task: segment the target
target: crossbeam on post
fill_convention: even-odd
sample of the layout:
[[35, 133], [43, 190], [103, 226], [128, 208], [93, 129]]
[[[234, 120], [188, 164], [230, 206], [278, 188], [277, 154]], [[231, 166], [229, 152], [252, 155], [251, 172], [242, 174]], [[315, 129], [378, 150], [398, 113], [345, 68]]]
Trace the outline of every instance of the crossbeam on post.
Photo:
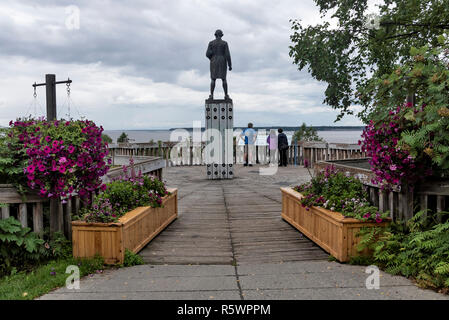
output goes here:
[[67, 81], [56, 81], [56, 74], [46, 74], [46, 82], [38, 84], [34, 83], [32, 86], [35, 88], [41, 86], [46, 86], [46, 92], [47, 120], [49, 121], [57, 119], [56, 100], [56, 84], [68, 84], [72, 83], [72, 79], [71, 81], [69, 77]]

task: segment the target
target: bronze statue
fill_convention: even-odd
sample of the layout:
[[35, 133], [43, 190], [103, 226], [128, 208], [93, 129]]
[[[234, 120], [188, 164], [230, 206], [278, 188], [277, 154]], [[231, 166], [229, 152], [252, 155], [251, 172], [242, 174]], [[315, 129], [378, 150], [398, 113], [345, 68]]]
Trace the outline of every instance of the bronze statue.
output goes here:
[[228, 92], [228, 88], [226, 78], [227, 70], [227, 66], [229, 66], [229, 71], [232, 71], [232, 66], [230, 53], [229, 48], [227, 42], [222, 40], [223, 34], [222, 30], [216, 30], [215, 35], [216, 39], [210, 42], [207, 49], [206, 55], [210, 60], [210, 70], [211, 78], [210, 95], [209, 99], [213, 99], [214, 92], [216, 79], [222, 79], [223, 88], [225, 95], [225, 99], [229, 99]]

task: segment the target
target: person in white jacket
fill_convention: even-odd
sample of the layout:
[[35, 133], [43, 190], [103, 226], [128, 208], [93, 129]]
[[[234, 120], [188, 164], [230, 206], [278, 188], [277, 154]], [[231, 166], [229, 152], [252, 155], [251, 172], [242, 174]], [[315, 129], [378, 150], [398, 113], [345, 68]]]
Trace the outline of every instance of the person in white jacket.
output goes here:
[[278, 142], [278, 138], [275, 129], [271, 129], [270, 132], [269, 136], [267, 138], [267, 142], [269, 146], [270, 160], [270, 165], [277, 165], [278, 163], [277, 156]]

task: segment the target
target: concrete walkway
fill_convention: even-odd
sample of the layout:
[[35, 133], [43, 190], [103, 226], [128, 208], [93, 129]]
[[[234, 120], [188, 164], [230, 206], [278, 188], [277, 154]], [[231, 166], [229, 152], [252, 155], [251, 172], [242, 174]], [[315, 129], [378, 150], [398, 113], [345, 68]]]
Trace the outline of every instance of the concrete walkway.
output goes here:
[[306, 169], [297, 167], [279, 168], [278, 174], [271, 176], [260, 176], [257, 168], [236, 167], [236, 179], [229, 181], [209, 181], [204, 179], [204, 167], [177, 167], [165, 169], [164, 177], [168, 185], [179, 189], [179, 218], [150, 243], [141, 253], [147, 265], [108, 271], [82, 279], [80, 290], [69, 290], [62, 288], [44, 296], [40, 299], [238, 299], [246, 300], [257, 299], [448, 299], [449, 296], [418, 288], [410, 281], [402, 277], [395, 277], [381, 272], [379, 289], [367, 290], [365, 283], [369, 274], [365, 273], [365, 267], [346, 265], [328, 261], [326, 253], [280, 218], [281, 198], [279, 187], [298, 184], [311, 178]]

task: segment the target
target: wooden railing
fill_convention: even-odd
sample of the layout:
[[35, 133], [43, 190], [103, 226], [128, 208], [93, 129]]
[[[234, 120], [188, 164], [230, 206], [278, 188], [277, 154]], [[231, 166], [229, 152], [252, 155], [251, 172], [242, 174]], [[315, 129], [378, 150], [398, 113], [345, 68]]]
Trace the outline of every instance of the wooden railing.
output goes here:
[[[203, 154], [205, 143], [200, 143], [194, 144], [187, 142], [177, 144], [168, 142], [159, 144], [141, 143], [110, 145], [111, 156], [159, 156], [166, 160], [166, 167], [173, 166], [205, 165], [205, 160]], [[294, 165], [304, 165], [305, 159], [312, 168], [317, 161], [326, 160], [354, 159], [366, 157], [357, 144], [346, 144], [319, 142], [295, 142], [289, 146], [288, 155], [288, 163]], [[268, 164], [270, 157], [270, 151], [268, 146], [256, 146], [256, 162], [262, 164]], [[244, 146], [238, 145], [234, 145], [234, 164], [242, 164], [244, 161]]]
[[[6, 219], [12, 216], [16, 218], [20, 221], [23, 227], [29, 227], [35, 232], [42, 235], [44, 231], [45, 225], [49, 226], [51, 232], [63, 232], [67, 238], [71, 238], [71, 218], [72, 214], [77, 214], [83, 204], [77, 196], [73, 196], [71, 200], [63, 201], [56, 199], [50, 199], [41, 197], [36, 194], [27, 194], [25, 197], [19, 194], [13, 185], [3, 184], [0, 189], [1, 218]], [[44, 224], [44, 209], [49, 211], [48, 224]]]

